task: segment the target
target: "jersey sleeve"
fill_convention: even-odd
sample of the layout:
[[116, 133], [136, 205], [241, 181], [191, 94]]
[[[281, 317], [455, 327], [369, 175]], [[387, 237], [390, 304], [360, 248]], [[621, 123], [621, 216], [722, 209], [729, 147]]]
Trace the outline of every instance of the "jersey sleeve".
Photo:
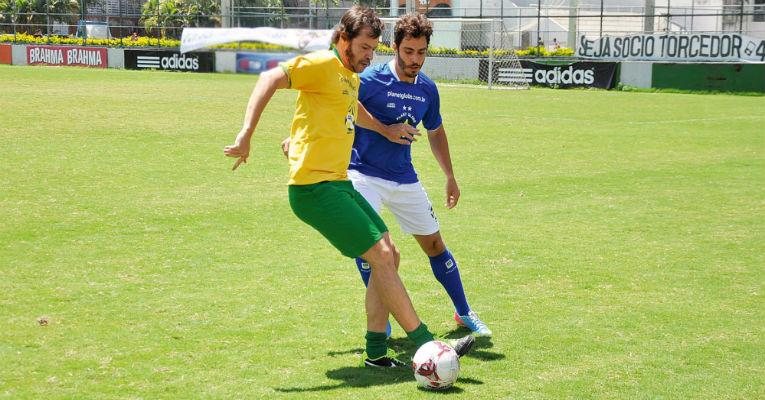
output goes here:
[[314, 59], [310, 59], [301, 55], [278, 64], [287, 75], [289, 80], [289, 87], [296, 90], [309, 91], [321, 85], [323, 81], [321, 74], [321, 63]]
[[422, 119], [422, 123], [424, 127], [428, 130], [434, 130], [442, 125], [442, 118], [440, 112], [440, 98], [438, 90], [434, 86], [432, 92], [430, 102], [426, 111]]
[[370, 82], [370, 78], [360, 75], [360, 83], [358, 95], [358, 99], [362, 104], [366, 104], [366, 101], [370, 99], [374, 90], [374, 85]]

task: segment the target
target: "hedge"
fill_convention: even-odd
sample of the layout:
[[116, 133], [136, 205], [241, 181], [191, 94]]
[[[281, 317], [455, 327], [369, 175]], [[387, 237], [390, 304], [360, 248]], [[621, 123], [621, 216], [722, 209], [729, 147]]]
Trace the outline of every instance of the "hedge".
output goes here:
[[[62, 36], [39, 37], [24, 33], [18, 34], [0, 34], [0, 43], [32, 44], [45, 45], [81, 45], [115, 47], [143, 47], [180, 48], [180, 41], [176, 39], [155, 38], [141, 36], [134, 40], [130, 38], [90, 39], [86, 41], [82, 38]], [[520, 57], [569, 57], [574, 55], [573, 49], [563, 47], [552, 52], [543, 47], [532, 47], [521, 50], [494, 50], [494, 57], [502, 57], [514, 53]], [[245, 50], [258, 51], [283, 51], [287, 52], [294, 51], [294, 49], [266, 43], [254, 42], [240, 42], [214, 46], [215, 49]], [[489, 50], [460, 50], [452, 48], [438, 47], [429, 47], [428, 56], [484, 57], [489, 57]], [[392, 48], [381, 43], [375, 51], [379, 54], [393, 54]]]

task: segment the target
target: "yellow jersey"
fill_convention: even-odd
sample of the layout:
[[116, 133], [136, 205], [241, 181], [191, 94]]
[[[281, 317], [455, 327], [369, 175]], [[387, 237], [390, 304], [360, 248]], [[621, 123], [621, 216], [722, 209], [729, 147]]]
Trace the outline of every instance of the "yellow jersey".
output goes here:
[[289, 185], [304, 185], [327, 181], [347, 180], [347, 173], [354, 136], [354, 124], [357, 119], [359, 78], [356, 73], [344, 67], [335, 49], [324, 51], [318, 51], [296, 57], [280, 64], [288, 77], [290, 87], [299, 91], [291, 127], [289, 152], [290, 176]]

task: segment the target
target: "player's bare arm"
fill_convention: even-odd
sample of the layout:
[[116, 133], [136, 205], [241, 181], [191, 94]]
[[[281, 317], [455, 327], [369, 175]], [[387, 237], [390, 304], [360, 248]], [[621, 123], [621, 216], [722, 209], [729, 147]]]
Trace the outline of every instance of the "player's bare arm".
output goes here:
[[422, 135], [416, 128], [408, 124], [404, 123], [391, 124], [386, 126], [368, 112], [360, 101], [358, 104], [358, 115], [356, 124], [364, 128], [372, 130], [377, 132], [392, 142], [404, 145], [409, 145], [416, 140], [416, 136]]
[[224, 149], [224, 154], [229, 157], [235, 157], [237, 160], [232, 169], [234, 170], [242, 163], [246, 163], [250, 149], [250, 140], [264, 109], [272, 97], [276, 90], [289, 87], [289, 81], [285, 72], [280, 68], [274, 68], [261, 74], [249, 99], [242, 128], [238, 134], [233, 145], [226, 146]]
[[432, 153], [437, 161], [446, 178], [446, 198], [445, 206], [450, 209], [456, 206], [459, 200], [460, 192], [457, 182], [454, 176], [446, 132], [442, 124], [434, 130], [428, 131], [428, 137]]

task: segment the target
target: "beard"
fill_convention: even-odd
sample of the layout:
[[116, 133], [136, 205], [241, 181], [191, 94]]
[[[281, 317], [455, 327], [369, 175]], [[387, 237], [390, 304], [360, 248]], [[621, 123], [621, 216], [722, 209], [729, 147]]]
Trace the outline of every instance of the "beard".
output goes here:
[[396, 53], [396, 61], [399, 68], [407, 78], [412, 79], [416, 78], [417, 75], [421, 66], [422, 65], [416, 64], [411, 64], [407, 66], [404, 60], [400, 57], [398, 53]]
[[369, 65], [371, 60], [365, 60], [357, 58], [355, 54], [352, 50], [350, 46], [345, 50], [345, 55], [347, 58], [349, 64], [354, 71], [354, 72], [359, 73], [363, 71]]

